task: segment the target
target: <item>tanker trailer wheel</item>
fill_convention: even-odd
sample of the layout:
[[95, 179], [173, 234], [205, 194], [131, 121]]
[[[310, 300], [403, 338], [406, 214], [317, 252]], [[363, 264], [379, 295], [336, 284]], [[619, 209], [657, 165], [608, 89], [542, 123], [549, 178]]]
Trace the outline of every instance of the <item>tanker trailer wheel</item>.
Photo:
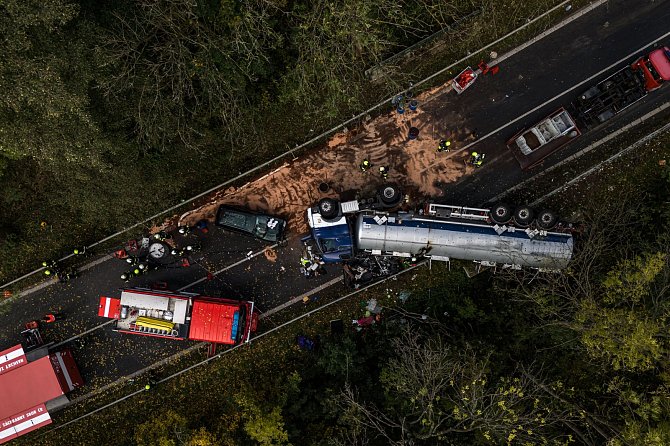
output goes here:
[[534, 212], [531, 207], [526, 206], [522, 206], [517, 208], [514, 214], [514, 221], [520, 226], [524, 227], [529, 225], [533, 220], [534, 216]]
[[388, 184], [379, 190], [379, 196], [383, 204], [390, 207], [398, 205], [402, 199], [402, 194], [398, 186], [393, 184]]
[[336, 217], [339, 215], [340, 207], [338, 201], [330, 198], [322, 198], [318, 203], [318, 208], [322, 218], [327, 219], [331, 219]]
[[511, 220], [512, 216], [512, 209], [507, 205], [503, 203], [498, 203], [490, 209], [490, 214], [491, 218], [495, 223], [500, 224], [506, 224]]
[[558, 216], [551, 211], [546, 209], [540, 212], [537, 218], [537, 222], [538, 226], [545, 230], [549, 230], [555, 227], [558, 221]]

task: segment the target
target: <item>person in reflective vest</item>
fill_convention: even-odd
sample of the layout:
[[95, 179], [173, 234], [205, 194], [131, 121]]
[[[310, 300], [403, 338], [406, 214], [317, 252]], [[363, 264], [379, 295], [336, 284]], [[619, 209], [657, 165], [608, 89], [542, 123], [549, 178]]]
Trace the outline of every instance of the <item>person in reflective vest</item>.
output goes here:
[[381, 175], [383, 179], [387, 179], [389, 174], [389, 168], [386, 166], [380, 166], [379, 169], [380, 175]]
[[451, 141], [442, 139], [439, 142], [437, 150], [437, 152], [449, 152], [451, 143]]
[[170, 235], [165, 231], [159, 231], [153, 235], [154, 239], [161, 241], [165, 241], [166, 239], [170, 238]]
[[41, 265], [45, 268], [44, 273], [46, 276], [50, 276], [58, 273], [57, 264], [58, 263], [54, 260], [50, 260], [52, 261], [43, 261]]
[[360, 168], [362, 172], [366, 172], [372, 165], [368, 159], [366, 158], [360, 163], [359, 168]]
[[485, 157], [485, 154], [480, 154], [477, 152], [473, 151], [471, 154], [471, 159], [470, 163], [476, 167], [481, 167], [482, 164]]

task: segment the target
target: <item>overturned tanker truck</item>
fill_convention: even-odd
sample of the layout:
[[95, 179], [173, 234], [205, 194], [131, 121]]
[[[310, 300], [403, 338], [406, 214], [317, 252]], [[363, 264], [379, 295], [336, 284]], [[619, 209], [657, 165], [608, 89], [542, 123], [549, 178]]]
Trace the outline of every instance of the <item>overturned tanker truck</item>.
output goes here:
[[315, 251], [324, 263], [344, 262], [349, 263], [360, 261], [362, 257], [390, 257], [410, 259], [424, 258], [438, 261], [469, 260], [485, 266], [519, 269], [525, 267], [546, 271], [563, 270], [572, 258], [573, 248], [572, 225], [560, 222], [557, 216], [549, 210], [543, 210], [537, 214], [528, 205], [514, 209], [504, 204], [498, 204], [489, 209], [476, 208], [428, 203], [414, 210], [397, 210], [404, 201], [400, 189], [393, 185], [387, 185], [380, 190], [375, 198], [345, 202], [327, 198], [307, 210], [307, 218], [311, 233], [309, 239], [316, 247]]

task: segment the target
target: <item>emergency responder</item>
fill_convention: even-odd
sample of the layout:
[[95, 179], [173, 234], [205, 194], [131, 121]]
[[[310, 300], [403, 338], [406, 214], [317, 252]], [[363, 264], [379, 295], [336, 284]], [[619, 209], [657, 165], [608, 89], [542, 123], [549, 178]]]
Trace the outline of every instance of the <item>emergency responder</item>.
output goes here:
[[188, 235], [191, 231], [191, 230], [190, 226], [179, 226], [178, 230], [179, 234], [184, 235]]
[[311, 275], [311, 271], [310, 267], [312, 266], [312, 262], [308, 259], [304, 257], [300, 257], [301, 270], [302, 274], [306, 277], [310, 277]]
[[369, 159], [365, 158], [360, 164], [359, 167], [362, 172], [366, 172], [368, 170], [372, 167], [372, 165], [369, 160]]
[[54, 259], [50, 261], [42, 261], [42, 266], [47, 269], [45, 269], [44, 273], [46, 276], [50, 276], [56, 274], [57, 274], [58, 270], [57, 267], [57, 263]]
[[169, 238], [170, 238], [170, 236], [166, 231], [162, 231], [162, 230], [153, 235], [153, 236], [156, 240], [163, 241]]
[[438, 154], [440, 152], [449, 152], [450, 150], [451, 141], [443, 139], [442, 138], [439, 142], [437, 150]]
[[192, 245], [188, 245], [185, 247], [185, 251], [190, 252], [196, 252], [200, 250], [201, 249], [201, 245], [198, 243], [196, 243]]
[[130, 281], [130, 279], [134, 277], [134, 273], [131, 271], [127, 272], [125, 272], [119, 277], [126, 282], [126, 283]]
[[158, 384], [159, 380], [157, 376], [155, 371], [150, 371], [149, 374], [147, 383], [145, 386], [145, 390], [149, 390], [154, 386]]
[[380, 166], [379, 169], [380, 175], [381, 175], [383, 179], [387, 179], [389, 174], [389, 168], [386, 166]]
[[485, 155], [486, 154], [479, 154], [478, 152], [474, 151], [471, 154], [470, 164], [477, 168], [482, 166]]
[[75, 255], [84, 255], [86, 250], [86, 248], [84, 247], [80, 249], [78, 248], [74, 248], [73, 253]]
[[139, 263], [139, 259], [138, 258], [133, 256], [130, 256], [126, 258], [126, 262], [132, 266], [134, 266], [138, 264]]

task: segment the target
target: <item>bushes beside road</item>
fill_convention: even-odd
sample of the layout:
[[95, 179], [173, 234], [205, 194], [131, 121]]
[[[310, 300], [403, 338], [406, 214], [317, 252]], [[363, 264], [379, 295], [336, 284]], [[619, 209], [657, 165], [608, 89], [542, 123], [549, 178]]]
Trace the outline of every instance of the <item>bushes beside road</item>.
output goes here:
[[[558, 2], [553, 0], [475, 2], [468, 0], [406, 2], [402, 0], [318, 2], [252, 1], [189, 2], [181, 0], [106, 2], [68, 2], [57, 0], [44, 7], [40, 1], [10, 1], [3, 7], [4, 38], [0, 117], [0, 237], [0, 281], [4, 282], [34, 268], [46, 257], [56, 257], [122, 228], [276, 155], [400, 89], [462, 55], [463, 51], [500, 36]], [[399, 66], [387, 66], [374, 84], [364, 77], [365, 70], [403, 48], [447, 26], [457, 23], [439, 41], [459, 41], [432, 55], [430, 66], [400, 60]]]

